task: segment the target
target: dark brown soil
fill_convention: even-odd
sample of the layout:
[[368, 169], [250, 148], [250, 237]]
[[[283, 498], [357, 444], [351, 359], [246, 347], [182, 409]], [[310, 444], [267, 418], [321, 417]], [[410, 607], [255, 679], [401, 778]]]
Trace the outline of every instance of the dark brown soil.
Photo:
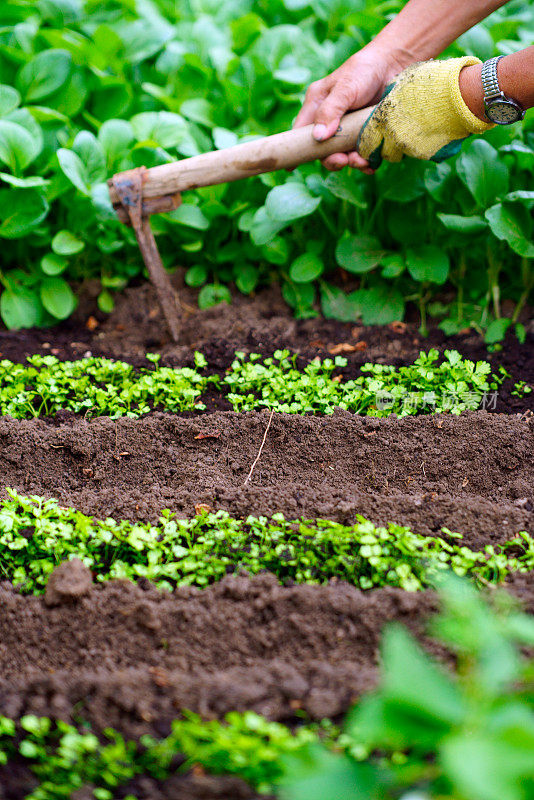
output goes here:
[[[412, 525], [417, 532], [437, 534], [443, 526], [463, 533], [467, 544], [477, 547], [506, 540], [520, 529], [534, 530], [533, 506], [534, 419], [472, 411], [458, 418], [447, 415], [428, 417], [380, 420], [360, 417], [341, 411], [328, 418], [275, 414], [263, 452], [248, 486], [243, 484], [259, 449], [268, 418], [267, 412], [220, 412], [192, 420], [159, 413], [139, 420], [100, 418], [90, 422], [75, 418], [55, 427], [41, 420], [16, 421], [9, 418], [0, 419], [0, 484], [24, 493], [50, 496], [95, 516], [155, 520], [163, 507], [189, 517], [198, 502], [242, 516], [282, 512], [289, 518], [320, 516], [350, 523], [358, 512], [381, 524], [391, 521]], [[198, 439], [199, 433], [212, 433], [213, 437]]]
[[[342, 582], [321, 586], [280, 587], [271, 574], [253, 577], [229, 576], [218, 584], [203, 590], [182, 587], [171, 595], [127, 582], [112, 582], [94, 587], [78, 599], [65, 599], [61, 606], [50, 608], [42, 597], [20, 597], [9, 584], [0, 584], [0, 713], [16, 718], [24, 714], [47, 715], [73, 723], [85, 720], [99, 734], [110, 725], [132, 739], [148, 732], [158, 737], [169, 734], [171, 721], [186, 707], [208, 718], [220, 717], [231, 710], [253, 710], [275, 720], [292, 721], [297, 708], [311, 719], [340, 716], [358, 697], [377, 683], [380, 635], [384, 625], [394, 621], [408, 627], [430, 653], [452, 665], [453, 657], [424, 633], [427, 621], [437, 608], [433, 592], [413, 594], [389, 588], [364, 593]], [[134, 787], [141, 798], [248, 798], [254, 795], [242, 782], [227, 778], [220, 780], [192, 774], [174, 777], [161, 786], [148, 779], [137, 780]], [[23, 765], [11, 765], [9, 770], [0, 768], [0, 784], [10, 789], [1, 799], [22, 798], [32, 783]], [[534, 603], [527, 576], [516, 576], [509, 588], [532, 614]]]
[[374, 685], [380, 632], [387, 620], [402, 621], [421, 637], [424, 619], [436, 607], [432, 593], [413, 594], [387, 588], [365, 594], [344, 583], [321, 586], [281, 587], [271, 574], [254, 577], [227, 576], [222, 582], [206, 589], [180, 588], [173, 595], [142, 588], [130, 582], [112, 582], [94, 587], [89, 595], [50, 609], [41, 597], [22, 597], [7, 587], [1, 591], [2, 613], [0, 624], [0, 713], [17, 717], [23, 713], [69, 715], [72, 706], [99, 731], [111, 724], [133, 737], [149, 731], [164, 735], [169, 732], [169, 722], [185, 707], [207, 716], [221, 716], [231, 710], [251, 709], [277, 720], [292, 718], [296, 705], [315, 719], [341, 714], [357, 696]]

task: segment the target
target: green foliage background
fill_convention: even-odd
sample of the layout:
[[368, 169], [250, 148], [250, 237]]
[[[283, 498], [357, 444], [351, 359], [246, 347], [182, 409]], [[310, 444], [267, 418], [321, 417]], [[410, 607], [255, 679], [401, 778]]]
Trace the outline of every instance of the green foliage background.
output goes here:
[[[141, 272], [143, 266], [131, 232], [115, 221], [104, 181], [117, 171], [140, 165], [148, 167], [290, 128], [308, 83], [328, 73], [378, 32], [403, 3], [398, 0], [227, 0], [223, 3], [212, 0], [16, 0], [0, 7], [0, 234], [2, 250], [0, 314], [6, 326], [14, 328], [45, 324], [68, 317], [77, 303], [70, 283], [97, 276], [103, 284], [98, 303], [104, 312], [113, 308], [113, 293]], [[534, 281], [530, 178], [534, 161], [534, 133], [531, 119], [521, 126], [493, 130], [484, 140], [471, 140], [454, 161], [440, 166], [409, 161], [397, 166], [386, 165], [371, 179], [356, 173], [327, 174], [316, 163], [298, 170], [186, 193], [182, 207], [152, 220], [168, 268], [185, 266], [187, 283], [201, 288], [199, 302], [203, 306], [230, 299], [228, 283], [247, 293], [272, 279], [281, 280], [284, 296], [298, 316], [312, 316], [317, 299], [325, 316], [380, 324], [402, 318], [407, 300], [419, 303], [424, 328], [427, 310], [442, 318], [447, 333], [471, 324], [488, 330], [488, 341], [497, 340], [518, 317]], [[534, 42], [534, 6], [514, 0], [460, 39], [447, 54], [474, 53], [482, 58], [519, 49]], [[356, 278], [355, 289], [346, 293], [339, 286], [339, 266]], [[500, 320], [503, 296], [517, 302], [513, 320]]]

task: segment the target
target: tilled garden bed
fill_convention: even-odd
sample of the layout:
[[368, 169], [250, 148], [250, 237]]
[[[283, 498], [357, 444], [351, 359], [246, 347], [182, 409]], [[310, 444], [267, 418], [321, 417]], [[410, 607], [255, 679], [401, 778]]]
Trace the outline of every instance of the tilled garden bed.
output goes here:
[[[321, 518], [352, 525], [359, 513], [377, 525], [397, 522], [424, 536], [447, 536], [443, 529], [463, 534], [462, 543], [475, 550], [504, 544], [522, 531], [534, 533], [534, 426], [531, 395], [512, 396], [513, 381], [534, 381], [531, 333], [525, 345], [513, 344], [489, 355], [473, 333], [447, 340], [439, 332], [424, 341], [410, 325], [373, 331], [326, 321], [293, 321], [272, 292], [256, 301], [197, 313], [186, 310], [185, 345], [170, 346], [154, 310], [151, 289], [130, 290], [111, 318], [94, 326], [0, 336], [2, 357], [22, 361], [27, 353], [38, 352], [71, 359], [93, 352], [142, 364], [147, 350], [162, 352], [167, 365], [191, 364], [192, 350], [201, 349], [212, 369], [221, 372], [230, 365], [235, 349], [271, 354], [276, 347], [292, 346], [302, 360], [341, 353], [349, 360], [344, 375], [356, 375], [363, 362], [407, 364], [431, 344], [506, 367], [512, 377], [499, 396], [497, 410], [382, 419], [359, 416], [340, 410], [329, 416], [218, 411], [181, 415], [157, 412], [138, 419], [83, 418], [66, 411], [52, 418], [22, 419], [0, 418], [0, 496], [9, 487], [22, 495], [49, 496], [90, 516], [156, 523], [163, 508], [185, 517], [222, 509], [241, 519], [282, 513], [289, 520]], [[26, 713], [90, 725], [99, 736], [109, 726], [136, 740], [145, 732], [162, 738], [184, 708], [207, 718], [221, 718], [229, 711], [253, 711], [294, 726], [299, 719], [339, 718], [360, 695], [376, 685], [381, 630], [388, 621], [402, 622], [436, 657], [453, 664], [451, 655], [426, 634], [426, 623], [438, 605], [433, 591], [410, 592], [386, 586], [365, 592], [335, 578], [327, 585], [281, 585], [271, 573], [228, 576], [207, 588], [180, 586], [171, 594], [157, 590], [149, 581], [104, 581], [51, 605], [43, 596], [24, 595], [7, 580], [0, 584], [0, 713], [16, 720]], [[212, 777], [197, 770], [161, 782], [141, 777], [117, 791], [117, 799], [130, 793], [140, 798], [250, 798], [255, 793], [235, 777]], [[36, 782], [22, 763], [0, 769], [0, 799], [22, 798]], [[534, 612], [532, 573], [508, 576], [508, 588], [530, 614]]]

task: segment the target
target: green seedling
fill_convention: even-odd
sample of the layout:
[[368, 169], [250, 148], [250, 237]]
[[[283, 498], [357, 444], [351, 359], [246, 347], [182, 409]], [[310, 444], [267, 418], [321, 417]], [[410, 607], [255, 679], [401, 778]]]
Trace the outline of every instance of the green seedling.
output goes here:
[[431, 585], [445, 569], [483, 583], [500, 583], [511, 573], [527, 571], [534, 568], [534, 540], [524, 531], [502, 546], [487, 545], [482, 551], [474, 551], [462, 544], [460, 535], [444, 529], [442, 537], [424, 537], [401, 525], [376, 526], [359, 514], [352, 526], [321, 519], [288, 521], [279, 513], [270, 518], [249, 516], [246, 520], [235, 519], [226, 512], [204, 513], [190, 519], [181, 519], [167, 511], [162, 512], [158, 525], [112, 520], [95, 520], [74, 509], [62, 508], [54, 499], [21, 496], [8, 489], [9, 498], [0, 502], [0, 575], [16, 584], [23, 593], [40, 593], [44, 591], [50, 573], [61, 562], [75, 557], [81, 559], [92, 571], [97, 581], [146, 578], [164, 590], [186, 585], [204, 587], [222, 579], [229, 572], [242, 570], [252, 575], [268, 569], [281, 582], [317, 584], [326, 583], [333, 578], [344, 580], [362, 589], [391, 585], [415, 592]]
[[347, 360], [339, 356], [334, 359], [316, 359], [300, 370], [295, 366], [297, 358], [285, 349], [262, 361], [259, 355], [246, 356], [240, 352], [223, 378], [202, 374], [208, 362], [200, 352], [195, 354], [195, 368], [159, 367], [159, 355], [146, 355], [155, 368], [137, 370], [123, 362], [91, 357], [72, 362], [61, 362], [52, 356], [31, 356], [24, 365], [5, 360], [0, 361], [0, 414], [23, 418], [52, 415], [61, 410], [69, 410], [87, 417], [138, 417], [155, 410], [174, 412], [205, 410], [202, 395], [211, 384], [221, 387], [235, 411], [246, 411], [264, 407], [287, 413], [318, 413], [331, 414], [338, 408], [365, 415], [381, 417], [443, 412], [458, 414], [465, 410], [491, 406], [498, 387], [509, 375], [502, 368], [493, 375], [489, 363], [464, 360], [457, 351], [446, 351], [440, 364], [438, 351], [421, 352], [413, 365], [400, 367], [366, 364], [361, 368], [362, 376], [354, 380], [343, 380], [337, 373], [347, 365]]

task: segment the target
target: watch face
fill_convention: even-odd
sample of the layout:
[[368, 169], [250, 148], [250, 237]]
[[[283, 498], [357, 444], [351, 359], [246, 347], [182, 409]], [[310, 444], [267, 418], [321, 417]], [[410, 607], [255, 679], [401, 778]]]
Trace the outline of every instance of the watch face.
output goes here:
[[515, 123], [522, 118], [522, 111], [513, 103], [502, 100], [500, 100], [493, 103], [487, 107], [486, 112], [487, 117], [493, 122], [497, 124], [503, 125]]

